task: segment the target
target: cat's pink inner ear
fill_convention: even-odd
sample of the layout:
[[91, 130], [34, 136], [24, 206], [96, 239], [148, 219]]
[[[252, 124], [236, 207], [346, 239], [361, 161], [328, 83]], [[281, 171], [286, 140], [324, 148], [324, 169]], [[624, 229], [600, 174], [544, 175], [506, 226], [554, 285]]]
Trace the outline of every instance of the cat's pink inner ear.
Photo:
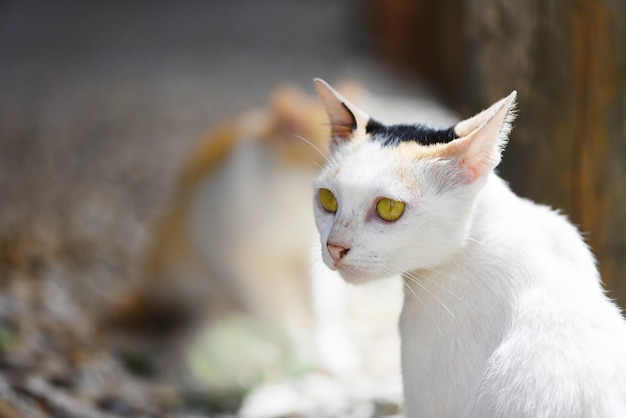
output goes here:
[[319, 79], [314, 80], [317, 92], [323, 104], [330, 121], [331, 137], [333, 142], [339, 142], [349, 140], [360, 126], [366, 124], [369, 117], [346, 99], [323, 80]]
[[516, 94], [514, 90], [510, 95], [496, 103], [476, 116], [458, 123], [455, 127], [455, 131], [460, 138], [450, 143], [455, 149], [455, 153], [464, 174], [466, 182], [470, 183], [494, 169], [500, 162], [502, 153], [507, 141], [512, 122], [515, 116], [514, 111]]

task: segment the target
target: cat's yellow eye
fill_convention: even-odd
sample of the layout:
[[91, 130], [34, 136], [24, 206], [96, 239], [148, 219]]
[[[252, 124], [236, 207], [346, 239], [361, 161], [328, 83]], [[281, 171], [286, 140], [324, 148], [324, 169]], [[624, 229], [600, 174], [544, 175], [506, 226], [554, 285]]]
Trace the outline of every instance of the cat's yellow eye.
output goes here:
[[403, 202], [387, 198], [382, 198], [377, 202], [376, 207], [378, 215], [385, 221], [394, 221], [400, 218], [404, 212], [405, 206]]
[[320, 202], [323, 208], [327, 211], [333, 213], [337, 211], [338, 207], [338, 203], [336, 198], [330, 190], [323, 188], [319, 192], [319, 196]]

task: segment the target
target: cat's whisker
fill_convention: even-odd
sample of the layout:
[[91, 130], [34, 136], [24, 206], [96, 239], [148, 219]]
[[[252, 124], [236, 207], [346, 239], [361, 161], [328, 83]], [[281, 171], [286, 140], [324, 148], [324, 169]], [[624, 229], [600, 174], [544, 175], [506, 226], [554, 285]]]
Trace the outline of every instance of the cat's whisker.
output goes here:
[[323, 152], [317, 146], [307, 139], [303, 137], [300, 135], [293, 133], [291, 133], [292, 136], [306, 143], [316, 150], [326, 161], [329, 164], [330, 160], [328, 156]]
[[419, 268], [426, 270], [436, 273], [453, 281], [457, 281], [459, 279], [458, 278], [440, 269], [433, 267], [426, 266], [422, 266]]
[[321, 270], [328, 267], [322, 262], [317, 260], [314, 260], [309, 263], [309, 269], [310, 277], [314, 277], [318, 275], [319, 275]]
[[[438, 274], [453, 281], [457, 281], [459, 279], [449, 273], [437, 268], [428, 266], [427, 265], [423, 265], [418, 268], [419, 269], [427, 270]], [[395, 256], [390, 258], [394, 261], [413, 261], [411, 260], [412, 259]]]
[[439, 334], [443, 337], [443, 333], [439, 325], [431, 311], [428, 308], [424, 302], [416, 292], [412, 289], [410, 285], [409, 286], [406, 282], [402, 284], [404, 285], [402, 286], [409, 290], [410, 291], [420, 303], [437, 328]]
[[456, 319], [455, 315], [454, 314], [442, 300], [440, 299], [421, 282], [420, 283], [419, 279], [411, 275], [411, 273], [406, 273], [402, 276], [407, 278], [413, 283], [414, 283], [420, 287], [436, 300], [452, 317], [452, 318]]
[[[405, 278], [419, 286], [431, 296], [450, 314], [452, 318], [457, 319], [453, 313], [443, 301], [442, 301], [436, 296], [422, 283], [414, 276], [410, 273], [403, 272], [399, 270], [394, 268], [388, 267], [384, 271], [388, 273], [395, 274], [400, 273]], [[416, 293], [406, 281], [404, 281], [404, 285], [415, 295], [423, 306], [429, 313], [432, 318], [432, 314], [428, 309], [423, 301]], [[454, 296], [458, 298], [455, 294]], [[433, 319], [434, 322], [434, 316]]]
[[487, 244], [484, 243], [484, 242], [471, 237], [467, 237], [467, 240], [470, 241], [474, 242], [480, 245], [486, 246]]
[[[459, 301], [463, 299], [460, 297], [448, 288], [442, 283], [439, 281], [432, 278], [427, 275], [422, 274], [417, 271], [413, 271], [413, 272], [407, 274], [415, 275], [419, 276], [420, 279], [426, 280], [438, 286], [448, 293], [456, 298], [459, 300]], [[398, 270], [401, 274], [406, 274], [408, 273]], [[445, 275], [442, 276], [447, 277], [451, 277], [448, 275], [443, 274]], [[393, 260], [399, 260], [396, 258], [390, 258]], [[453, 278], [451, 279], [455, 280], [457, 279]]]
[[416, 272], [412, 272], [411, 275], [415, 274], [419, 276], [420, 279], [423, 279], [428, 281], [437, 285], [445, 291], [456, 298], [457, 298], [459, 301], [463, 299], [460, 297], [441, 283], [438, 281], [431, 278], [426, 275], [422, 275], [422, 274]]

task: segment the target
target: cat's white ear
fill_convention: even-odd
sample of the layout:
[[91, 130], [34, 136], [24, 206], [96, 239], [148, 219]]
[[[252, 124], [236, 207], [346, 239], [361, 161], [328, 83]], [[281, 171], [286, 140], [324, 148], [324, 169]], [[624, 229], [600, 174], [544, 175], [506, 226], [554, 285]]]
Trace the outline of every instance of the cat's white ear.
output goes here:
[[492, 170], [500, 163], [502, 152], [507, 142], [511, 128], [511, 124], [515, 118], [516, 91], [513, 92], [477, 115], [458, 123], [455, 127], [455, 133], [459, 138], [450, 143], [452, 153], [456, 156], [469, 184]]
[[330, 148], [332, 152], [340, 144], [351, 139], [357, 131], [361, 130], [365, 133], [365, 127], [369, 119], [368, 115], [351, 103], [324, 81], [316, 77], [314, 81], [317, 92], [325, 108], [330, 121], [331, 133], [331, 139]]

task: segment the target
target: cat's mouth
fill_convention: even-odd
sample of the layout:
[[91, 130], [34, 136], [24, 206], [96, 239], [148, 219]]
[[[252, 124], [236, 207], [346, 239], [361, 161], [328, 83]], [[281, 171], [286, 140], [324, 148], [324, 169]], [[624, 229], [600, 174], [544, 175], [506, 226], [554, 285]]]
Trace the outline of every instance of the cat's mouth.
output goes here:
[[359, 263], [355, 263], [348, 257], [342, 257], [341, 259], [335, 260], [327, 253], [323, 254], [323, 262], [333, 271], [337, 271], [346, 282], [353, 284], [358, 284], [367, 282], [377, 278], [380, 276], [373, 275], [372, 269], [365, 266], [359, 265]]
[[353, 284], [358, 284], [367, 282], [371, 280], [375, 279], [370, 272], [348, 264], [343, 263], [339, 263], [339, 265], [332, 268], [337, 271], [346, 282]]

